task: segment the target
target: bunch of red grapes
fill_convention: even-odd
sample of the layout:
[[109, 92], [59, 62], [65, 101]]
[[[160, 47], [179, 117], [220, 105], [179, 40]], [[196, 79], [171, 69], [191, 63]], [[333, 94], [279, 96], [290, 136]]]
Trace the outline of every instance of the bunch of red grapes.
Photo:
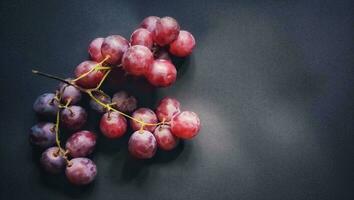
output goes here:
[[[63, 79], [55, 93], [46, 93], [39, 96], [34, 102], [33, 109], [39, 115], [46, 118], [48, 122], [40, 122], [32, 127], [30, 133], [30, 139], [31, 143], [43, 149], [47, 148], [42, 154], [40, 162], [44, 169], [51, 173], [60, 173], [65, 169], [66, 176], [70, 182], [76, 185], [85, 185], [91, 183], [97, 175], [97, 168], [94, 162], [88, 158], [95, 148], [97, 135], [91, 131], [82, 129], [87, 119], [86, 109], [78, 105], [84, 92], [90, 96], [90, 107], [98, 113], [102, 114], [99, 126], [102, 134], [107, 138], [114, 139], [122, 137], [127, 131], [128, 123], [133, 131], [128, 143], [128, 149], [131, 155], [138, 159], [149, 159], [155, 155], [157, 148], [168, 151], [174, 149], [181, 139], [190, 139], [197, 135], [200, 129], [200, 118], [192, 111], [181, 111], [179, 102], [175, 98], [166, 97], [161, 100], [154, 111], [148, 108], [138, 108], [138, 100], [124, 91], [120, 91], [113, 94], [112, 98], [99, 88], [114, 68], [121, 68], [127, 73], [134, 76], [144, 76], [155, 87], [167, 87], [175, 82], [177, 73], [176, 69], [170, 58], [170, 54], [179, 57], [184, 57], [190, 55], [195, 45], [194, 37], [187, 31], [181, 30], [176, 20], [171, 17], [162, 17], [151, 16], [144, 19], [137, 30], [133, 32], [129, 41], [119, 35], [114, 35], [103, 38], [97, 38], [92, 41], [88, 49], [91, 59], [78, 65], [75, 70], [75, 78]], [[60, 146], [59, 131], [59, 126], [73, 133], [67, 140], [64, 148]]]

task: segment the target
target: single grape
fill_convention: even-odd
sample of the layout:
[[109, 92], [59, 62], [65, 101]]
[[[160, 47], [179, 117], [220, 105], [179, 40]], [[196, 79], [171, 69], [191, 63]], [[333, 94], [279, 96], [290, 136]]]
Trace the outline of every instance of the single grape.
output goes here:
[[[91, 72], [86, 76], [76, 81], [76, 83], [80, 86], [84, 88], [94, 88], [99, 84], [102, 79], [104, 75], [105, 74], [101, 71], [99, 70], [95, 70]], [[77, 66], [75, 70], [75, 74], [76, 78], [77, 78], [84, 74], [88, 72], [97, 65], [98, 65], [98, 63], [93, 61], [84, 61]]]
[[128, 149], [131, 155], [139, 159], [147, 159], [151, 158], [155, 155], [157, 147], [157, 143], [155, 138], [151, 132], [144, 130], [138, 130], [140, 131], [135, 131], [131, 136], [128, 143]]
[[144, 28], [151, 32], [153, 32], [155, 30], [156, 24], [156, 23], [160, 18], [156, 16], [148, 16], [150, 17], [146, 17], [141, 23], [139, 27]]
[[96, 142], [96, 136], [95, 134], [91, 132], [86, 130], [82, 130], [82, 131], [77, 132], [70, 136], [67, 141], [66, 144], [66, 148], [71, 156], [72, 157], [83, 157], [87, 156], [92, 153], [95, 148]]
[[37, 114], [49, 117], [51, 117], [55, 116], [58, 110], [58, 102], [54, 99], [55, 95], [56, 94], [50, 93], [45, 93], [37, 97], [33, 105], [34, 112], [35, 111]]
[[175, 66], [169, 61], [161, 59], [159, 59], [154, 61], [152, 65], [149, 66], [145, 74], [146, 77], [149, 82], [153, 85], [157, 87], [167, 87], [173, 84], [176, 80], [177, 72]]
[[[132, 117], [146, 123], [154, 124], [158, 122], [156, 114], [150, 109], [148, 108], [140, 108], [133, 112]], [[131, 126], [134, 131], [140, 130], [141, 126], [142, 125], [138, 122], [134, 120], [130, 120], [130, 122]], [[153, 132], [156, 127], [156, 126], [147, 125], [143, 127], [143, 129], [148, 131]]]
[[174, 18], [170, 17], [164, 17], [162, 18], [156, 22], [156, 26], [153, 33], [153, 38], [156, 43], [161, 46], [165, 46], [165, 45], [169, 44], [177, 38], [180, 30], [180, 27], [178, 23]]
[[40, 122], [32, 127], [30, 130], [30, 142], [35, 145], [40, 147], [45, 148], [49, 147], [54, 146], [55, 142], [56, 135], [55, 134], [55, 125], [54, 123], [46, 122]]
[[171, 60], [170, 56], [168, 52], [165, 48], [159, 48], [154, 54], [154, 58], [157, 59], [162, 59], [167, 60], [171, 62]]
[[79, 129], [83, 127], [83, 126], [86, 122], [87, 118], [87, 114], [85, 110], [85, 109], [80, 106], [74, 106], [70, 106], [69, 107], [62, 110], [61, 115], [61, 122], [63, 125], [65, 127], [70, 130], [74, 131]]
[[86, 185], [92, 182], [95, 178], [97, 174], [97, 169], [95, 163], [91, 160], [87, 158], [75, 158], [71, 160], [70, 161], [68, 165], [67, 165], [65, 173], [67, 178], [68, 178], [69, 182], [75, 185]]
[[156, 114], [159, 120], [162, 121], [164, 120], [167, 121], [167, 122], [171, 120], [173, 116], [181, 112], [180, 109], [180, 102], [177, 100], [173, 98], [169, 97], [164, 97], [159, 103], [156, 110]]
[[177, 145], [179, 141], [179, 139], [172, 134], [169, 126], [165, 125], [161, 125], [155, 129], [154, 133], [153, 133], [155, 137], [159, 148], [163, 149], [164, 150], [170, 150], [174, 149]]
[[105, 57], [102, 55], [101, 50], [102, 44], [104, 40], [105, 39], [100, 37], [98, 38], [94, 38], [96, 39], [92, 40], [88, 48], [88, 52], [92, 60], [97, 62], [101, 62]]
[[174, 116], [171, 121], [171, 130], [174, 135], [179, 138], [186, 139], [190, 139], [197, 135], [200, 129], [200, 120], [196, 113], [189, 111], [184, 111]]
[[151, 51], [146, 47], [141, 45], [134, 45], [136, 46], [131, 46], [124, 54], [122, 60], [122, 64], [124, 69], [130, 74], [137, 76], [143, 75], [148, 67], [153, 63], [153, 55]]
[[42, 153], [40, 160], [40, 162], [45, 171], [55, 174], [60, 173], [64, 168], [66, 164], [66, 162], [64, 158], [60, 155], [58, 147], [50, 147]]
[[140, 28], [136, 30], [132, 33], [130, 40], [131, 45], [141, 45], [145, 46], [150, 49], [152, 49], [153, 45], [153, 37], [151, 32], [146, 29], [142, 28]]
[[112, 35], [105, 38], [102, 44], [101, 51], [103, 57], [109, 56], [109, 58], [107, 61], [107, 63], [114, 65], [115, 64], [120, 64], [123, 55], [127, 50], [129, 47], [129, 42], [123, 37], [119, 35]]
[[117, 112], [108, 112], [103, 115], [100, 122], [100, 129], [103, 134], [104, 135], [109, 138], [118, 138], [124, 135], [127, 129], [127, 122], [124, 116], [123, 116]]
[[181, 30], [176, 40], [175, 40], [170, 44], [169, 51], [172, 54], [179, 57], [185, 57], [191, 54], [194, 48], [196, 43], [194, 38], [192, 34], [190, 32], [183, 30]]
[[[59, 86], [59, 91], [61, 95], [61, 99], [62, 103], [66, 104], [67, 103], [70, 98], [71, 100], [70, 105], [72, 105], [78, 103], [81, 99], [81, 93], [78, 89], [71, 85], [69, 85], [65, 83], [60, 83]], [[71, 79], [66, 79], [69, 80]]]
[[[95, 101], [96, 100], [91, 99], [90, 102], [90, 106], [91, 108], [99, 113], [104, 113], [108, 110], [100, 104]], [[93, 93], [93, 94], [95, 97], [96, 98], [100, 101], [105, 104], [110, 104], [111, 102], [111, 98], [107, 95], [106, 95], [99, 93]]]
[[122, 112], [129, 113], [133, 112], [137, 107], [137, 101], [135, 97], [133, 96], [128, 95], [128, 93], [124, 91], [121, 91], [114, 94], [112, 99], [112, 103], [116, 103], [112, 106]]

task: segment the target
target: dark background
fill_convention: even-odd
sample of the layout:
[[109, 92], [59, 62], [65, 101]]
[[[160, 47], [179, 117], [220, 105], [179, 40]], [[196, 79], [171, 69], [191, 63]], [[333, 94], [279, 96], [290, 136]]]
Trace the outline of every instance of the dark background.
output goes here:
[[[146, 1], [34, 1], [2, 0], [0, 5], [1, 49], [1, 97], [0, 172], [1, 188], [0, 199], [175, 199], [353, 199], [354, 177], [354, 148], [353, 144], [354, 124], [354, 22], [353, 1]], [[127, 38], [143, 18], [150, 15], [171, 16], [178, 20], [182, 28], [193, 33], [197, 41], [197, 47], [191, 57], [178, 63], [179, 73], [177, 82], [170, 88], [151, 91], [132, 89], [138, 94], [140, 105], [153, 107], [159, 99], [167, 95], [175, 97], [181, 101], [183, 109], [198, 112], [202, 122], [202, 130], [196, 138], [181, 145], [174, 151], [169, 153], [158, 152], [155, 158], [149, 161], [137, 161], [129, 157], [126, 147], [128, 136], [120, 140], [110, 141], [100, 137], [97, 149], [93, 157], [98, 167], [99, 173], [95, 183], [87, 187], [78, 188], [70, 185], [63, 176], [51, 176], [43, 172], [38, 164], [39, 152], [31, 147], [28, 142], [29, 128], [38, 120], [32, 110], [32, 103], [40, 93], [53, 91], [58, 82], [32, 75], [30, 70], [34, 68], [64, 77], [72, 76], [74, 67], [87, 58], [87, 46], [94, 37], [120, 34]], [[97, 131], [98, 117], [91, 112], [88, 128]]]

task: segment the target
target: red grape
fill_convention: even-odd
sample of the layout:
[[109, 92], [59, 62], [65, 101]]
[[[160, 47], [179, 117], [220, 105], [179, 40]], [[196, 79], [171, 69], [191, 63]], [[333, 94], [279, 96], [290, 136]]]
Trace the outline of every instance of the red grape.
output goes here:
[[55, 124], [54, 123], [46, 122], [40, 122], [32, 127], [30, 130], [30, 142], [33, 144], [43, 148], [49, 147], [54, 145], [55, 143], [55, 137], [56, 137], [54, 128]]
[[132, 155], [137, 158], [142, 159], [148, 159], [154, 156], [156, 152], [157, 147], [157, 143], [155, 138], [151, 132], [144, 130], [138, 130], [140, 131], [135, 131], [131, 136], [128, 143], [128, 149], [131, 155]]
[[[150, 109], [148, 108], [140, 108], [135, 111], [134, 112], [132, 115], [133, 118], [137, 119], [146, 123], [152, 123], [150, 124], [156, 123], [158, 122], [156, 114]], [[130, 123], [133, 130], [136, 131], [140, 129], [141, 128], [141, 124], [140, 123], [135, 121], [136, 120], [130, 120]], [[153, 132], [156, 127], [157, 126], [144, 126], [143, 129], [148, 131]]]
[[55, 116], [58, 110], [58, 102], [54, 99], [55, 95], [56, 94], [50, 93], [45, 93], [41, 95], [35, 100], [35, 101], [33, 105], [33, 109], [37, 114], [49, 117], [51, 117]]
[[[62, 103], [66, 104], [69, 100], [70, 98], [71, 100], [70, 105], [72, 105], [78, 103], [81, 99], [81, 93], [78, 89], [71, 85], [69, 85], [65, 83], [60, 83], [59, 86], [59, 90], [61, 97], [61, 99]], [[71, 79], [66, 79], [69, 80]]]
[[104, 40], [104, 38], [98, 37], [100, 38], [95, 38], [90, 44], [88, 48], [88, 52], [92, 60], [96, 61], [97, 62], [101, 62], [105, 57], [102, 55], [101, 50], [102, 44]]
[[146, 29], [142, 28], [140, 28], [136, 30], [132, 33], [130, 40], [132, 46], [135, 45], [141, 45], [145, 46], [150, 49], [152, 48], [153, 44], [153, 37], [151, 32]]
[[[86, 88], [94, 88], [99, 84], [102, 79], [104, 75], [105, 74], [101, 71], [95, 71], [95, 70], [91, 72], [86, 76], [80, 79], [76, 82], [79, 86]], [[84, 61], [77, 66], [75, 70], [75, 74], [76, 78], [77, 78], [86, 73], [96, 66], [99, 63], [92, 61]]]
[[61, 123], [62, 123], [64, 127], [73, 131], [77, 130], [83, 127], [83, 126], [86, 122], [87, 118], [87, 114], [85, 110], [85, 109], [80, 106], [69, 106], [69, 107], [62, 110], [61, 115]]
[[96, 142], [96, 135], [93, 133], [89, 131], [84, 130], [75, 133], [69, 137], [66, 143], [66, 148], [69, 152], [69, 154], [73, 157], [83, 157], [87, 156], [92, 153], [95, 148]]
[[97, 174], [97, 169], [95, 163], [91, 160], [87, 158], [75, 158], [71, 160], [69, 165], [67, 165], [65, 173], [70, 183], [77, 185], [86, 185], [92, 182], [95, 178]]
[[181, 30], [176, 40], [173, 41], [170, 45], [169, 52], [174, 55], [180, 57], [185, 57], [191, 54], [195, 46], [195, 40], [192, 34], [187, 31], [183, 30]]
[[163, 46], [168, 44], [175, 40], [178, 36], [180, 29], [180, 27], [178, 23], [174, 18], [170, 17], [164, 17], [162, 18], [156, 22], [156, 26], [153, 33], [154, 40], [158, 45]]
[[117, 112], [112, 112], [108, 113], [105, 113], [102, 117], [100, 123], [100, 129], [103, 134], [104, 135], [109, 138], [118, 138], [124, 135], [127, 129], [127, 122], [124, 116]]
[[179, 139], [172, 134], [169, 126], [163, 125], [158, 127], [157, 127], [154, 132], [154, 135], [156, 139], [159, 148], [160, 148], [164, 150], [170, 150], [174, 149], [177, 145], [179, 141]]
[[160, 18], [156, 16], [148, 16], [150, 17], [146, 17], [141, 23], [139, 27], [144, 28], [151, 32], [153, 32], [155, 30], [156, 24], [156, 23]]
[[134, 45], [136, 46], [131, 46], [124, 54], [122, 60], [122, 64], [124, 69], [129, 73], [133, 75], [138, 76], [143, 75], [148, 67], [153, 63], [153, 55], [151, 51], [146, 47], [141, 45]]
[[59, 154], [59, 148], [57, 147], [50, 147], [42, 153], [40, 160], [40, 162], [43, 168], [48, 172], [55, 174], [59, 173], [64, 169], [66, 162], [64, 158]]
[[112, 35], [105, 38], [102, 44], [101, 51], [103, 57], [110, 56], [108, 60], [107, 59], [107, 63], [112, 64], [119, 64], [121, 63], [121, 59], [124, 53], [129, 47], [129, 42], [123, 37], [119, 35]]
[[184, 111], [174, 116], [171, 121], [171, 130], [174, 135], [180, 138], [185, 139], [190, 139], [197, 135], [200, 129], [200, 120], [196, 113], [189, 111]]
[[149, 66], [145, 74], [146, 77], [149, 82], [153, 85], [157, 87], [166, 87], [172, 85], [176, 80], [177, 72], [175, 66], [169, 61], [161, 59], [159, 59], [154, 61], [152, 65]]
[[116, 103], [113, 106], [120, 111], [123, 112], [131, 113], [132, 112], [137, 108], [137, 101], [135, 97], [133, 96], [129, 96], [127, 92], [123, 91], [121, 91], [114, 94], [112, 99], [112, 103]]
[[180, 102], [177, 100], [173, 98], [169, 97], [164, 97], [159, 103], [156, 110], [156, 114], [159, 120], [161, 121], [165, 120], [166, 121], [170, 121], [174, 115], [180, 113]]

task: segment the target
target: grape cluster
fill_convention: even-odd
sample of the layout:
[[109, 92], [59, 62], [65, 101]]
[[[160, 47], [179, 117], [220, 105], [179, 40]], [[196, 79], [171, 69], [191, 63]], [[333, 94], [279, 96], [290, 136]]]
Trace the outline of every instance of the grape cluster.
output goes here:
[[[110, 96], [100, 89], [107, 76], [114, 79], [121, 79], [123, 76], [117, 76], [113, 73], [115, 69], [122, 69], [128, 74], [135, 76], [143, 76], [155, 87], [168, 87], [176, 81], [177, 70], [171, 60], [170, 55], [181, 57], [189, 56], [195, 46], [194, 37], [189, 32], [182, 30], [176, 20], [171, 17], [161, 17], [151, 16], [144, 19], [138, 28], [132, 34], [129, 41], [119, 35], [112, 35], [105, 38], [96, 38], [90, 44], [88, 50], [91, 59], [80, 63], [75, 69], [75, 78], [62, 79], [58, 77], [33, 70], [33, 73], [61, 81], [55, 93], [46, 93], [39, 96], [33, 104], [34, 111], [39, 115], [46, 118], [48, 122], [40, 122], [32, 127], [30, 133], [30, 142], [34, 145], [44, 149], [40, 161], [43, 169], [51, 173], [60, 173], [65, 169], [65, 174], [70, 182], [76, 185], [86, 185], [93, 181], [97, 174], [97, 168], [94, 162], [88, 158], [94, 151], [98, 134], [83, 128], [87, 120], [87, 114], [86, 109], [77, 104], [82, 100], [82, 94], [87, 94], [90, 98], [90, 107], [101, 115], [99, 126], [102, 135], [111, 139], [121, 138], [127, 131], [129, 127], [134, 131], [130, 137], [128, 144], [129, 154], [138, 159], [149, 159], [155, 155], [157, 148], [168, 151], [174, 149], [181, 139], [190, 139], [196, 136], [200, 129], [200, 118], [192, 111], [181, 111], [179, 102], [175, 98], [165, 97], [159, 102], [155, 111], [148, 108], [138, 108], [138, 100], [125, 91], [119, 91]], [[60, 128], [64, 128], [73, 134], [66, 141], [65, 148], [60, 145]]]

